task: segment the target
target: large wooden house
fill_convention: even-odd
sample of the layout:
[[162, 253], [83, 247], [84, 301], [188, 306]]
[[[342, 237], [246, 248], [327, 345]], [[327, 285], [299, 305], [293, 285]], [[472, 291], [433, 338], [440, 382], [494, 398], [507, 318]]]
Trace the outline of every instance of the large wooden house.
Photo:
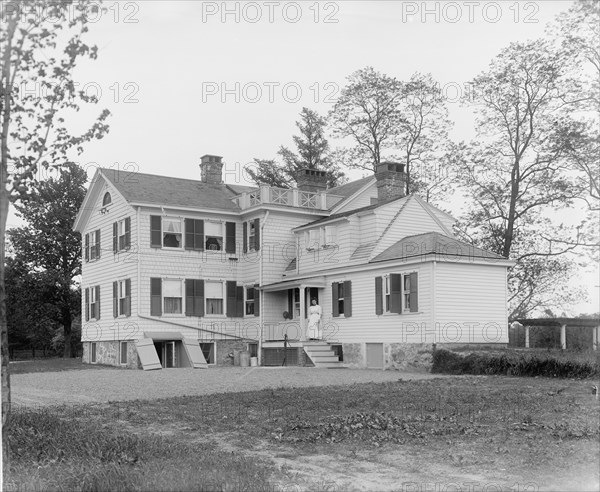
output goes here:
[[[402, 164], [381, 163], [375, 175], [326, 190], [325, 172], [307, 169], [298, 179], [298, 188], [250, 187], [222, 182], [222, 157], [206, 155], [201, 158], [201, 179], [195, 180], [103, 169], [96, 172], [74, 226], [83, 236], [82, 296], [84, 361], [147, 369], [232, 364], [239, 351], [249, 351], [261, 365], [302, 365], [331, 366], [341, 363], [349, 367], [392, 368], [427, 362], [434, 344], [506, 344], [508, 340], [506, 276], [509, 260], [456, 239], [452, 231], [453, 218], [415, 195], [404, 195], [406, 178]], [[315, 298], [322, 309], [323, 342], [306, 340], [308, 305]]]

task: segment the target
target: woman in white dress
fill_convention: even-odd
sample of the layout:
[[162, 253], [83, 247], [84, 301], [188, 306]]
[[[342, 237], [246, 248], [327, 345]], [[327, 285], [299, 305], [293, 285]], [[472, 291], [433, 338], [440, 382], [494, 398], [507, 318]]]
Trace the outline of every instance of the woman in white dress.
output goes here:
[[313, 298], [309, 310], [309, 316], [307, 333], [308, 339], [322, 339], [321, 317], [322, 311], [321, 307], [317, 303], [316, 299]]

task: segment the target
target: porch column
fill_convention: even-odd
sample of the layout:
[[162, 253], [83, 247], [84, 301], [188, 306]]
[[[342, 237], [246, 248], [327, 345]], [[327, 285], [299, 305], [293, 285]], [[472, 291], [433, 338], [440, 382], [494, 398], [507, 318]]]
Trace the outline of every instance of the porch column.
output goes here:
[[527, 324], [525, 327], [525, 348], [529, 348], [530, 346], [530, 334], [529, 327]]
[[598, 346], [600, 330], [600, 326], [597, 326], [592, 328], [593, 332], [593, 350], [598, 350]]
[[305, 318], [306, 314], [305, 301], [305, 286], [300, 285], [299, 289], [300, 293], [300, 328], [301, 332], [299, 337], [301, 341], [306, 341], [306, 322]]
[[566, 324], [562, 324], [561, 327], [561, 332], [560, 336], [561, 342], [561, 347], [562, 349], [566, 349], [567, 348], [566, 343]]

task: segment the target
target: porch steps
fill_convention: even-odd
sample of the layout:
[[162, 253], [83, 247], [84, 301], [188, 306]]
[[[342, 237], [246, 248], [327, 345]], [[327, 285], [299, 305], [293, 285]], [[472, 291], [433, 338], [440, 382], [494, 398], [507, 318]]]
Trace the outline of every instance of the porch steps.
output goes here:
[[313, 363], [315, 367], [322, 368], [342, 368], [346, 367], [339, 360], [338, 356], [336, 356], [327, 342], [321, 341], [305, 341], [303, 345], [304, 350]]

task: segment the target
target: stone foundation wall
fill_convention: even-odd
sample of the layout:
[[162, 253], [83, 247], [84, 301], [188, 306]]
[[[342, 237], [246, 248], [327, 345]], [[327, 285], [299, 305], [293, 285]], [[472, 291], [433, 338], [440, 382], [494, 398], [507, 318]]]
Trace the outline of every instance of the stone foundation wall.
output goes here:
[[366, 367], [366, 358], [364, 354], [365, 344], [359, 343], [342, 343], [343, 359], [343, 364], [349, 367], [362, 368]]
[[91, 344], [96, 343], [96, 360], [95, 364], [109, 365], [114, 366], [132, 369], [142, 368], [138, 356], [134, 341], [127, 341], [128, 346], [127, 351], [127, 364], [119, 364], [120, 341], [104, 341], [102, 342], [83, 342], [83, 351], [82, 362], [91, 364]]
[[[217, 340], [215, 350], [215, 362], [217, 366], [234, 366], [234, 355], [236, 351], [246, 351], [249, 343], [256, 342], [253, 340]], [[207, 340], [205, 342], [211, 342], [213, 341]]]

